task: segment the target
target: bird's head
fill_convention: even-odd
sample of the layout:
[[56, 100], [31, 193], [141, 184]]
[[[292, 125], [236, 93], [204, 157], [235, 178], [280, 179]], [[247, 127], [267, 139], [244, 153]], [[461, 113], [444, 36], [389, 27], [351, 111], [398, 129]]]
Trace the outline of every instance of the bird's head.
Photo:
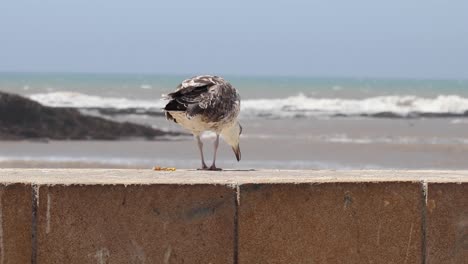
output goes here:
[[233, 124], [233, 125], [226, 128], [221, 132], [221, 134], [226, 143], [230, 145], [232, 148], [235, 154], [238, 161], [240, 161], [241, 157], [241, 153], [239, 145], [240, 140], [240, 136], [242, 132], [242, 126], [238, 123], [240, 122], [237, 122]]

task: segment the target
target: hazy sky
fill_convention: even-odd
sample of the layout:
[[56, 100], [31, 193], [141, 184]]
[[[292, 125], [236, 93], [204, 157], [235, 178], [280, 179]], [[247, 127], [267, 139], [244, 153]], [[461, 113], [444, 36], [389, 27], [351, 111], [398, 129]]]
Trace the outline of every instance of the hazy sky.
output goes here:
[[468, 78], [468, 0], [386, 0], [345, 0], [233, 1], [199, 0], [195, 1], [119, 0], [11, 0], [0, 2], [0, 71], [94, 72], [203, 73], [262, 75], [294, 75], [317, 76], [441, 78]]

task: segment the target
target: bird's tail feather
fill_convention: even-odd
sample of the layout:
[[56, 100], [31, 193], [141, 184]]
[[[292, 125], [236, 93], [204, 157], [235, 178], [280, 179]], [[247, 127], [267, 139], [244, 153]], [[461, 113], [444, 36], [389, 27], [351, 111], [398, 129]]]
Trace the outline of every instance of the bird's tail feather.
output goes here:
[[167, 120], [174, 121], [176, 123], [177, 123], [176, 119], [168, 112], [165, 112], [165, 116]]

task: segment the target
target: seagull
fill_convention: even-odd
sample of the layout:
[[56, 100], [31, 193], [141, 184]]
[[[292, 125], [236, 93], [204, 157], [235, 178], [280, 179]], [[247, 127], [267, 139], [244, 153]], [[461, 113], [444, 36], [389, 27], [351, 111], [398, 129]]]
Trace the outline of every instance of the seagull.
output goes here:
[[[242, 127], [237, 119], [240, 109], [240, 97], [237, 91], [231, 84], [220, 77], [209, 75], [200, 75], [185, 80], [180, 84], [175, 91], [165, 96], [169, 101], [164, 108], [166, 119], [174, 121], [192, 133], [196, 139], [201, 158], [201, 170], [222, 170], [215, 165], [217, 151], [219, 143], [219, 136], [221, 135], [226, 143], [231, 146], [238, 161], [242, 158], [239, 146], [240, 136], [242, 132]], [[214, 143], [214, 154], [212, 166], [208, 167], [205, 162], [203, 152], [203, 143], [199, 136], [206, 131], [211, 131], [217, 134]]]

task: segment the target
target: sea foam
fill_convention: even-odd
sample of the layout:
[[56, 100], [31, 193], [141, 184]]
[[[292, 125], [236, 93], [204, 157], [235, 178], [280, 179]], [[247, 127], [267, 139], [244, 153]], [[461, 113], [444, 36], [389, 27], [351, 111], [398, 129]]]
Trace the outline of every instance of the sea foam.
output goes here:
[[31, 94], [29, 98], [42, 104], [47, 106], [58, 107], [88, 108], [114, 108], [118, 109], [135, 108], [145, 108], [149, 109], [156, 108], [162, 108], [165, 102], [160, 99], [151, 100], [138, 100], [125, 98], [111, 97], [104, 97], [93, 95], [89, 95], [76, 92], [52, 92], [48, 93]]
[[341, 115], [345, 116], [376, 115], [380, 113], [388, 113], [397, 116], [406, 117], [416, 113], [422, 114], [426, 113], [462, 115], [468, 111], [468, 98], [464, 98], [457, 95], [440, 95], [434, 98], [427, 98], [409, 95], [403, 96], [381, 96], [362, 99], [322, 98], [312, 98], [299, 93], [299, 95], [281, 99], [268, 99], [248, 100], [242, 101], [242, 107], [245, 115], [259, 115], [275, 117], [292, 117], [315, 116], [332, 116]]

